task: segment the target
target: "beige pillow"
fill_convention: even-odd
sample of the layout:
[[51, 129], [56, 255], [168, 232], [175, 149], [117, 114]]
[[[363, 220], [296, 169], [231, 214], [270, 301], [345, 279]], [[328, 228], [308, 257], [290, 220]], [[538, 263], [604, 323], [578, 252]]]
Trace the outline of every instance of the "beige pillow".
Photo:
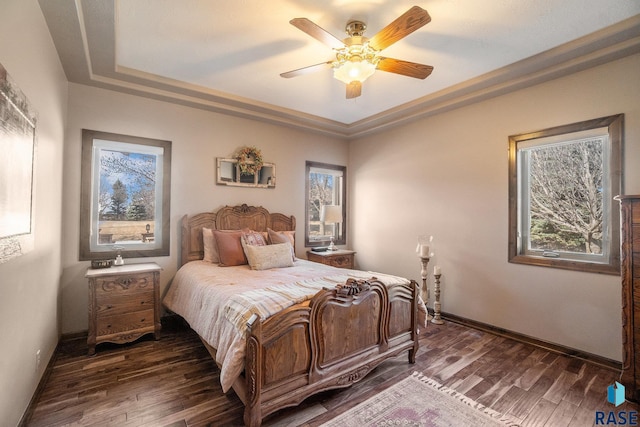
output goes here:
[[293, 260], [291, 256], [291, 244], [287, 242], [288, 243], [275, 244], [263, 246], [249, 245], [242, 242], [249, 265], [254, 270], [263, 270], [267, 269], [289, 267], [293, 266]]
[[295, 231], [275, 231], [269, 228], [268, 227], [269, 244], [290, 243], [291, 247], [291, 252], [293, 262], [296, 260], [295, 253]]
[[213, 232], [220, 260], [220, 266], [234, 266], [247, 264], [247, 260], [241, 243], [242, 231], [238, 230], [214, 230]]
[[203, 260], [207, 262], [214, 263], [219, 263], [220, 260], [215, 239], [213, 234], [213, 230], [209, 228], [202, 228], [203, 237], [204, 251], [204, 256]]

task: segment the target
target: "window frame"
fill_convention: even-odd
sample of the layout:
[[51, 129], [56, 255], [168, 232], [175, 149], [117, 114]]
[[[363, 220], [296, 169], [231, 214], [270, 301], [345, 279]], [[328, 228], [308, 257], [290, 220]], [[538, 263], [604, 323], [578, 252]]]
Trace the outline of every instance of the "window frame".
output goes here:
[[[622, 159], [624, 114], [619, 114], [610, 116], [559, 126], [538, 131], [509, 136], [509, 191], [508, 262], [514, 263], [616, 275], [620, 275], [620, 228], [619, 207], [613, 202], [613, 197], [622, 193], [623, 187], [623, 166]], [[520, 199], [524, 196], [520, 188], [521, 182], [519, 163], [519, 145], [524, 145], [550, 137], [558, 138], [558, 142], [572, 140], [575, 133], [606, 127], [609, 141], [609, 153], [603, 153], [603, 162], [608, 161], [609, 176], [603, 178], [603, 184], [608, 186], [608, 192], [611, 197], [608, 212], [608, 218], [602, 228], [606, 228], [609, 245], [603, 249], [603, 253], [608, 255], [608, 262], [596, 262], [591, 259], [573, 259], [560, 257], [547, 257], [527, 251], [520, 237], [522, 206], [527, 204]]]
[[310, 203], [309, 199], [310, 195], [310, 174], [313, 169], [323, 169], [339, 171], [342, 175], [342, 181], [340, 191], [342, 195], [341, 200], [343, 222], [341, 228], [342, 233], [338, 239], [334, 239], [335, 245], [345, 245], [347, 238], [347, 192], [346, 188], [347, 173], [346, 166], [336, 165], [312, 161], [306, 161], [305, 183], [305, 247], [318, 247], [330, 244], [330, 238], [317, 240], [310, 240]]
[[[82, 134], [80, 223], [79, 248], [79, 261], [109, 259], [114, 259], [118, 251], [123, 258], [168, 256], [170, 252], [170, 201], [171, 179], [171, 141], [162, 140], [83, 129]], [[156, 211], [154, 216], [156, 235], [153, 244], [146, 243], [116, 246], [112, 243], [110, 248], [97, 243], [99, 239], [97, 213], [95, 208], [99, 195], [100, 187], [94, 184], [99, 181], [99, 165], [96, 169], [97, 151], [101, 149], [118, 150], [120, 146], [121, 151], [144, 154], [152, 154], [156, 156], [159, 162], [156, 170], [160, 175], [157, 179], [155, 198]]]

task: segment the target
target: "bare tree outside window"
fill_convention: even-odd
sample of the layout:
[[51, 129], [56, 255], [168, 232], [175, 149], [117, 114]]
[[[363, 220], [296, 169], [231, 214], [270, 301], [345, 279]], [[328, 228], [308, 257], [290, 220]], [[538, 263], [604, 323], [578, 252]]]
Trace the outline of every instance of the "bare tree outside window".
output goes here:
[[[346, 244], [346, 167], [307, 161], [306, 166], [306, 207], [305, 230], [305, 243], [306, 247], [315, 246], [327, 245], [333, 236], [336, 244]], [[332, 222], [324, 221], [322, 216], [323, 206], [331, 206], [329, 205], [340, 206], [342, 213], [342, 222]]]
[[[154, 220], [155, 214], [155, 193], [157, 164], [156, 163], [156, 156], [151, 155], [110, 150], [103, 150], [100, 159], [100, 172], [101, 180], [99, 202], [99, 220], [106, 220], [116, 215], [118, 220]], [[117, 179], [112, 185], [108, 185], [108, 176]], [[116, 213], [113, 206], [119, 207], [122, 205], [123, 210]], [[123, 183], [120, 177], [127, 177], [127, 182]]]
[[619, 213], [612, 199], [622, 191], [622, 137], [623, 115], [616, 115], [509, 137], [509, 262], [595, 272], [619, 274]]
[[333, 175], [316, 172], [309, 172], [309, 210], [308, 214], [311, 221], [320, 221], [321, 207], [324, 205], [330, 205], [335, 203], [335, 183], [336, 179]]
[[603, 139], [592, 139], [577, 142], [533, 149], [529, 153], [530, 158], [529, 189], [531, 218], [530, 223], [530, 241], [531, 249], [536, 249], [597, 254], [602, 254], [603, 212]]

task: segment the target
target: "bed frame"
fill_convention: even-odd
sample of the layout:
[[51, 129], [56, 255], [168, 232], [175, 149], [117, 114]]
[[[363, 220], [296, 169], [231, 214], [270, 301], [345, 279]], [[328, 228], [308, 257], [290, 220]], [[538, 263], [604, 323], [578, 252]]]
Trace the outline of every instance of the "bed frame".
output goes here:
[[[408, 350], [409, 363], [415, 363], [415, 356], [418, 349], [417, 318], [418, 285], [414, 280], [408, 285], [389, 289], [373, 278], [365, 281], [350, 281], [333, 289], [325, 289], [319, 292], [309, 301], [292, 306], [263, 321], [254, 315], [247, 323], [248, 331], [244, 374], [232, 387], [245, 405], [244, 420], [246, 426], [260, 426], [263, 418], [279, 409], [297, 405], [309, 396], [325, 390], [347, 387], [360, 380], [383, 361]], [[185, 216], [182, 220], [182, 246], [181, 263], [202, 259], [204, 252], [202, 237], [202, 227], [225, 230], [248, 228], [258, 231], [265, 231], [270, 228], [276, 231], [295, 230], [295, 217], [270, 212], [261, 207], [243, 206], [227, 206], [215, 212]], [[215, 360], [215, 349], [202, 340], [205, 345]]]

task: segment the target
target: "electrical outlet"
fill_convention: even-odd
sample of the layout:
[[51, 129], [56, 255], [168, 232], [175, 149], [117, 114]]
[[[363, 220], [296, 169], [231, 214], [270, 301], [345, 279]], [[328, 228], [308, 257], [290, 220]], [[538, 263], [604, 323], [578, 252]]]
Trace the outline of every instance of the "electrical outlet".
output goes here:
[[36, 360], [35, 369], [36, 373], [38, 372], [40, 367], [41, 361], [41, 351], [39, 348], [36, 352]]

